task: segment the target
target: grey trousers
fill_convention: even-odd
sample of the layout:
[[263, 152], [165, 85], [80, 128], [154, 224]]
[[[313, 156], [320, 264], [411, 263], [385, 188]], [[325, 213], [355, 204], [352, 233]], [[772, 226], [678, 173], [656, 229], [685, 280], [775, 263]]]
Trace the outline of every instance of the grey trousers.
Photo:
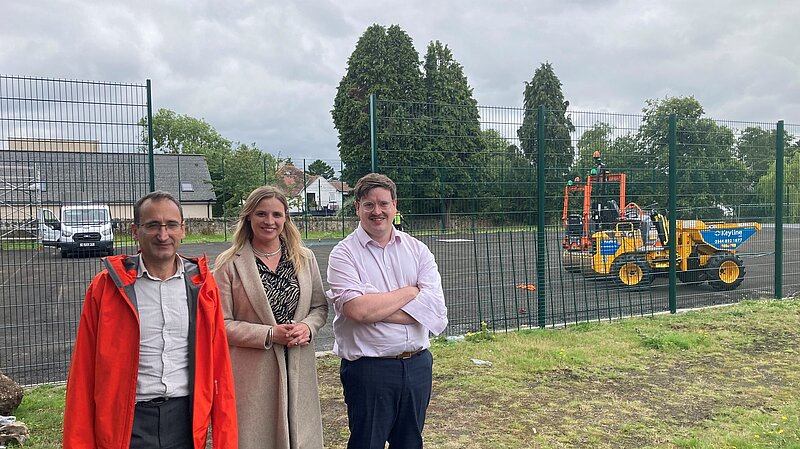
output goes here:
[[135, 409], [130, 448], [135, 449], [153, 448], [172, 449], [193, 448], [193, 444], [191, 420], [191, 397], [171, 398], [167, 400], [158, 399], [151, 401], [137, 403]]

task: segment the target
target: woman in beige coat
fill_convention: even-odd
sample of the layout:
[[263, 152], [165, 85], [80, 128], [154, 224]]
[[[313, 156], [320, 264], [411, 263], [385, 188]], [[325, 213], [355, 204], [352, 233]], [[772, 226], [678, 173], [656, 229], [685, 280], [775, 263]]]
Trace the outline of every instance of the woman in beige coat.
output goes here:
[[312, 338], [327, 321], [328, 308], [317, 262], [312, 252], [303, 246], [299, 232], [289, 216], [287, 199], [279, 190], [265, 185], [252, 192], [243, 206], [233, 239], [233, 246], [218, 256], [215, 263], [214, 276], [219, 287], [229, 345], [235, 385], [240, 448], [318, 449], [323, 447], [322, 427], [314, 349]]

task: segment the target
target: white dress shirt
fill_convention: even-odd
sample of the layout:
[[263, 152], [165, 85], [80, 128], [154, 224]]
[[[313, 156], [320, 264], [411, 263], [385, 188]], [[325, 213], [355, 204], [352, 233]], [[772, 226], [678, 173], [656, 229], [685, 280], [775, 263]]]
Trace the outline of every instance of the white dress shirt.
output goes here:
[[189, 314], [183, 261], [177, 256], [178, 263], [177, 272], [171, 277], [165, 280], [157, 279], [148, 273], [143, 261], [140, 262], [138, 276], [134, 284], [140, 325], [140, 352], [136, 394], [136, 401], [145, 401], [158, 397], [180, 397], [189, 395]]
[[[447, 311], [442, 290], [441, 279], [433, 254], [422, 242], [401, 231], [395, 229], [387, 245], [382, 248], [360, 227], [335, 246], [329, 256], [327, 280], [331, 288], [327, 293], [335, 312], [333, 326], [335, 341], [333, 350], [339, 356], [348, 360], [355, 360], [361, 357], [379, 357], [394, 356], [404, 352], [424, 349], [430, 346], [429, 333], [440, 334], [447, 325]], [[421, 292], [401, 309], [418, 322], [407, 325], [383, 322], [369, 323], [360, 323], [345, 316], [342, 311], [343, 304], [364, 294], [390, 292], [407, 286], [416, 286]]]

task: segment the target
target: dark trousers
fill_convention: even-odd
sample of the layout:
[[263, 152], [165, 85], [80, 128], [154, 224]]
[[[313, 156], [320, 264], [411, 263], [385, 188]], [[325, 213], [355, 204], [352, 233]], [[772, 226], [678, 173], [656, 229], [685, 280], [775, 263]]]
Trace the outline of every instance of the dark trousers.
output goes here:
[[360, 358], [354, 361], [342, 360], [340, 372], [348, 414], [350, 434], [347, 449], [383, 449], [388, 440], [390, 449], [405, 449], [422, 448], [422, 434], [426, 412], [431, 397], [432, 375], [432, 355], [427, 349], [407, 359]]
[[136, 403], [130, 449], [159, 448], [189, 449], [193, 448], [191, 417], [191, 401], [188, 397], [173, 398], [161, 403], [147, 402]]

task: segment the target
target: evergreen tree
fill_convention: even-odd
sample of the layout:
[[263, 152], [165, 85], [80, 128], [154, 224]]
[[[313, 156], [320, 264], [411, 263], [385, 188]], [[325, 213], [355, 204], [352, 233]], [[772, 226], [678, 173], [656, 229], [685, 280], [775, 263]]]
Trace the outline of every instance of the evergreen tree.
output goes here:
[[[420, 148], [419, 122], [414, 118], [420, 114], [405, 103], [401, 104], [392, 102], [420, 102], [425, 99], [419, 57], [411, 39], [399, 26], [393, 25], [388, 28], [376, 24], [369, 27], [360, 38], [348, 61], [347, 71], [338, 86], [332, 113], [334, 125], [339, 134], [339, 151], [341, 160], [345, 166], [342, 171], [342, 180], [352, 184], [371, 170], [370, 125], [369, 120], [369, 94], [376, 94], [379, 99], [386, 99], [379, 114], [386, 119], [379, 122], [379, 133], [406, 137], [389, 139], [385, 142], [379, 142], [379, 170], [393, 177], [399, 185], [409, 185], [413, 180], [408, 173], [392, 173], [392, 167], [412, 165], [414, 151]], [[390, 166], [380, 167], [382, 161], [392, 161]]]
[[537, 134], [538, 118], [538, 108], [543, 105], [545, 110], [545, 182], [549, 193], [547, 203], [545, 207], [549, 210], [559, 207], [561, 201], [560, 192], [555, 188], [551, 193], [551, 186], [562, 186], [566, 180], [574, 158], [574, 151], [571, 144], [570, 133], [575, 130], [570, 118], [566, 112], [569, 102], [565, 101], [561, 88], [562, 84], [554, 72], [552, 64], [545, 62], [535, 72], [531, 81], [525, 83], [523, 122], [517, 133], [523, 154], [536, 165], [538, 150]]
[[423, 178], [431, 179], [430, 191], [423, 194], [430, 198], [443, 198], [444, 214], [469, 211], [473, 206], [469, 200], [464, 198], [464, 192], [470, 191], [474, 179], [475, 169], [470, 165], [471, 157], [483, 149], [477, 104], [472, 95], [472, 89], [469, 85], [462, 66], [454, 60], [451, 50], [438, 40], [429, 44], [423, 63], [427, 105], [425, 111], [426, 139], [424, 148], [425, 158], [430, 170], [439, 168], [436, 172], [421, 174]]
[[318, 175], [328, 180], [333, 179], [334, 173], [334, 169], [330, 165], [323, 161], [318, 159], [311, 163], [308, 167], [306, 171], [309, 175]]

